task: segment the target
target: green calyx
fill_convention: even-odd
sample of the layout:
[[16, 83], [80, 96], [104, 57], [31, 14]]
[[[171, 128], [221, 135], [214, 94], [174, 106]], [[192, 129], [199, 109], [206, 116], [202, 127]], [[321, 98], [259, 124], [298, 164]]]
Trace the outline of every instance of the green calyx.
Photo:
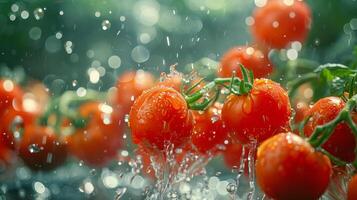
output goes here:
[[251, 90], [253, 88], [254, 78], [252, 71], [248, 71], [243, 65], [239, 65], [242, 73], [243, 80], [238, 77], [236, 77], [236, 73], [234, 71], [231, 78], [216, 78], [212, 81], [208, 83], [197, 91], [192, 93], [196, 89], [197, 89], [205, 79], [201, 79], [196, 83], [191, 86], [186, 90], [182, 92], [188, 105], [189, 109], [194, 110], [204, 110], [214, 103], [219, 98], [222, 88], [225, 88], [228, 92], [228, 94], [243, 95], [248, 94]]

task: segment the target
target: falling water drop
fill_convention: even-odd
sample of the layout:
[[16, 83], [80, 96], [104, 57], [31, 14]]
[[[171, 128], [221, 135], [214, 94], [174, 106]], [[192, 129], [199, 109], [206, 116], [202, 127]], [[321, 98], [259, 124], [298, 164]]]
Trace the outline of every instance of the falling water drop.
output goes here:
[[43, 18], [44, 14], [44, 12], [42, 8], [39, 8], [35, 9], [33, 13], [36, 20], [41, 20], [39, 19]]
[[111, 25], [111, 24], [109, 20], [103, 20], [102, 25], [101, 23], [102, 27], [102, 30], [106, 30], [110, 29]]
[[115, 193], [115, 197], [114, 200], [118, 200], [121, 199], [121, 196], [122, 198], [125, 193], [126, 193], [127, 189], [126, 187], [120, 187], [122, 188], [118, 188]]

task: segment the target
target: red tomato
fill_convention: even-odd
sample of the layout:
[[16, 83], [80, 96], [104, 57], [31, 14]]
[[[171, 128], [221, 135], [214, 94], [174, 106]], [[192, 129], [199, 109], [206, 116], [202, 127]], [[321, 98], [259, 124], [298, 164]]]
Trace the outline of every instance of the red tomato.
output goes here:
[[192, 142], [196, 147], [199, 152], [203, 154], [214, 153], [219, 150], [218, 145], [224, 145], [224, 142], [227, 138], [228, 133], [224, 124], [221, 118], [221, 110], [223, 105], [217, 102], [215, 104], [202, 113], [199, 111], [194, 111], [193, 114], [194, 122], [192, 134]]
[[357, 198], [357, 175], [354, 175], [350, 181], [348, 185], [347, 200], [356, 200]]
[[242, 95], [236, 95], [232, 94], [227, 97], [222, 109], [222, 119], [227, 127], [238, 140], [245, 144], [252, 140], [256, 140], [259, 143], [283, 130], [288, 128], [291, 111], [290, 102], [286, 91], [277, 83], [268, 79], [255, 79], [252, 90], [248, 94]]
[[273, 71], [273, 66], [269, 59], [267, 54], [255, 47], [247, 46], [239, 46], [231, 49], [226, 52], [222, 57], [218, 71], [218, 76], [223, 77], [231, 77], [233, 72], [236, 71], [236, 75], [242, 79], [242, 75], [240, 65], [241, 64], [249, 70], [251, 70], [256, 78], [262, 78], [267, 76]]
[[171, 87], [157, 86], [146, 91], [135, 101], [130, 112], [130, 116], [129, 125], [132, 131], [132, 135], [134, 143], [143, 145], [144, 146], [155, 147], [160, 150], [164, 150], [166, 144], [173, 144], [175, 148], [181, 146], [187, 142], [191, 135], [192, 123], [193, 125], [192, 115], [189, 111], [185, 100], [182, 95]]
[[302, 102], [297, 102], [295, 106], [294, 105], [295, 109], [295, 113], [294, 120], [295, 124], [297, 124], [303, 121], [310, 108], [308, 104], [305, 102], [304, 102], [300, 101]]
[[19, 108], [22, 104], [23, 91], [22, 90], [17, 84], [10, 80], [6, 79], [2, 80], [0, 80], [0, 113], [6, 110], [7, 108], [12, 107]]
[[67, 157], [67, 147], [65, 143], [61, 140], [51, 128], [34, 125], [30, 125], [25, 127], [23, 137], [20, 143], [19, 154], [22, 159], [28, 167], [34, 170], [50, 170], [55, 168], [64, 163]]
[[309, 7], [305, 2], [296, 0], [295, 1], [277, 0], [269, 0], [266, 5], [260, 8], [256, 8], [253, 14], [254, 22], [251, 28], [253, 35], [258, 42], [273, 48], [283, 48], [287, 46], [290, 42], [296, 41], [303, 42], [306, 38], [308, 34], [310, 27], [311, 19], [311, 15]]
[[329, 183], [330, 177], [332, 174], [332, 167], [329, 159], [324, 155], [318, 152], [316, 152], [310, 144], [300, 137], [291, 133], [281, 133], [270, 138], [263, 142], [258, 149], [257, 156], [256, 169], [257, 183], [265, 194], [270, 197], [277, 200], [316, 200], [324, 193]]
[[[356, 144], [356, 140], [351, 130], [346, 123], [342, 123], [337, 125], [331, 136], [326, 143], [321, 146], [333, 155], [343, 160], [348, 162], [352, 162], [356, 156], [355, 152]], [[334, 119], [339, 113], [345, 105], [344, 101], [338, 97], [326, 97], [321, 99], [314, 104], [306, 115], [311, 117], [307, 124], [305, 125], [304, 129], [304, 133], [308, 136], [310, 136], [316, 127], [316, 126], [325, 124]]]
[[[37, 118], [39, 113], [35, 112], [30, 112], [26, 111], [23, 109], [16, 110], [12, 107], [10, 107], [4, 111], [0, 116], [2, 120], [2, 122], [0, 125], [0, 143], [2, 142], [6, 146], [14, 151], [16, 147], [14, 133], [16, 134], [20, 134], [23, 130], [26, 125], [29, 125], [35, 122]], [[18, 135], [16, 137], [20, 137], [20, 135]]]
[[[15, 160], [15, 152], [0, 142], [0, 167], [2, 170], [12, 164]], [[0, 173], [1, 175], [1, 171]]]
[[111, 106], [97, 102], [89, 102], [82, 105], [79, 110], [80, 115], [88, 119], [87, 124], [84, 128], [77, 129], [75, 133], [67, 137], [69, 150], [74, 156], [92, 166], [103, 166], [111, 160], [116, 157], [118, 151], [122, 144], [124, 121], [123, 117], [124, 113], [119, 110], [114, 110]]
[[180, 92], [181, 90], [181, 88], [183, 76], [181, 73], [175, 73], [173, 74], [169, 74], [165, 77], [163, 81], [157, 83], [157, 85], [165, 86], [167, 87], [171, 87], [175, 89], [176, 91]]
[[[223, 156], [226, 166], [230, 168], [239, 168], [241, 159], [243, 146], [239, 143], [233, 143], [235, 144], [229, 143], [231, 144], [226, 145], [226, 149], [223, 152]], [[247, 154], [244, 155], [247, 156]]]
[[145, 90], [150, 88], [154, 86], [155, 81], [154, 77], [151, 73], [143, 71], [144, 70], [140, 70], [136, 71], [130, 71], [126, 72], [119, 77], [116, 84], [117, 90], [115, 102], [119, 106], [122, 111], [123, 109], [125, 113], [129, 112], [132, 105], [135, 99]]

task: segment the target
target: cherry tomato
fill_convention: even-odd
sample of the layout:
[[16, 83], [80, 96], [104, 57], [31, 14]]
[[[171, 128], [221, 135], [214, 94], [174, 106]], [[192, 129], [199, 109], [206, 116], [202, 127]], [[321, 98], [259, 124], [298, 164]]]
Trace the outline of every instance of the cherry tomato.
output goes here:
[[[176, 72], [175, 73], [169, 74], [167, 75], [163, 81], [157, 83], [157, 85], [162, 86], [171, 87], [176, 90], [176, 91], [181, 92], [181, 90], [185, 91], [187, 90], [192, 86], [200, 81], [201, 79], [200, 77], [195, 77], [191, 78], [188, 84], [184, 84], [183, 82], [184, 76], [183, 78], [183, 74]], [[205, 85], [204, 81], [201, 81], [201, 83], [192, 90], [191, 93], [197, 92], [200, 89]]]
[[124, 111], [114, 109], [109, 105], [98, 102], [89, 102], [84, 104], [79, 109], [80, 116], [88, 119], [84, 128], [77, 129], [75, 133], [67, 137], [69, 151], [75, 156], [89, 165], [96, 166], [103, 166], [116, 157], [118, 150], [122, 147], [124, 120]]
[[156, 148], [160, 150], [164, 150], [165, 146], [171, 144], [176, 148], [186, 143], [190, 137], [193, 121], [191, 112], [189, 112], [186, 102], [182, 95], [171, 87], [158, 86], [145, 91], [134, 103], [130, 112], [129, 125], [132, 131], [132, 135], [134, 143], [148, 146]]
[[332, 174], [332, 167], [329, 159], [324, 155], [314, 150], [310, 144], [300, 137], [291, 133], [281, 133], [268, 139], [259, 146], [257, 154], [256, 170], [257, 182], [260, 187], [265, 194], [270, 197], [277, 200], [316, 200], [324, 193], [329, 183], [330, 177]]
[[23, 137], [20, 143], [19, 154], [22, 159], [28, 167], [34, 170], [50, 170], [55, 168], [64, 163], [67, 157], [67, 147], [65, 143], [56, 135], [52, 128], [34, 125], [30, 125], [25, 127]]
[[[356, 140], [351, 130], [346, 123], [339, 123], [336, 127], [328, 141], [321, 146], [333, 155], [343, 160], [348, 162], [352, 162], [356, 156], [355, 152], [356, 144]], [[326, 97], [321, 99], [314, 104], [306, 115], [311, 117], [304, 128], [305, 135], [310, 136], [313, 132], [316, 126], [325, 124], [334, 119], [345, 106], [345, 102], [341, 98], [337, 97]]]
[[12, 107], [19, 108], [22, 104], [23, 91], [22, 90], [17, 84], [12, 81], [7, 79], [2, 79], [4, 80], [0, 80], [0, 113], [6, 110], [7, 108]]
[[0, 125], [0, 142], [1, 142], [10, 149], [15, 150], [16, 146], [15, 138], [19, 138], [21, 135], [21, 133], [26, 125], [29, 125], [35, 122], [39, 114], [38, 112], [33, 112], [27, 111], [22, 108], [15, 110], [15, 108], [11, 107], [10, 107], [4, 111], [0, 116], [2, 120], [2, 122]]
[[136, 71], [130, 71], [126, 72], [119, 77], [116, 84], [117, 90], [115, 99], [115, 103], [120, 107], [120, 109], [127, 113], [128, 112], [130, 111], [130, 107], [131, 107], [135, 99], [145, 90], [150, 88], [154, 86], [155, 81], [154, 77], [151, 73], [143, 71], [144, 70], [140, 70]]
[[348, 187], [347, 196], [347, 200], [356, 200], [357, 198], [357, 175], [354, 175], [349, 182]]
[[240, 65], [241, 64], [249, 70], [251, 70], [256, 78], [262, 78], [267, 76], [273, 71], [273, 66], [269, 59], [267, 54], [255, 47], [251, 46], [239, 46], [231, 49], [226, 52], [222, 57], [218, 71], [218, 76], [223, 77], [231, 77], [234, 71], [236, 71], [236, 75], [242, 79], [242, 75]]
[[227, 131], [225, 126], [221, 118], [221, 110], [223, 105], [217, 102], [215, 104], [202, 113], [199, 111], [194, 111], [193, 114], [194, 122], [192, 134], [192, 142], [200, 153], [205, 154], [211, 153], [215, 153], [219, 149], [219, 145], [224, 145], [224, 142], [227, 138], [228, 131]]
[[268, 79], [255, 79], [252, 90], [248, 94], [242, 95], [236, 95], [232, 94], [227, 97], [222, 109], [222, 118], [229, 131], [231, 131], [234, 137], [244, 144], [252, 140], [255, 140], [259, 143], [283, 130], [288, 128], [291, 111], [289, 99], [286, 91], [277, 83]]
[[290, 42], [296, 41], [303, 42], [306, 38], [308, 34], [310, 27], [311, 19], [311, 15], [309, 7], [305, 2], [296, 0], [295, 1], [277, 0], [269, 0], [264, 7], [256, 8], [253, 14], [254, 23], [251, 27], [252, 32], [257, 42], [258, 42], [273, 48], [283, 48], [287, 46]]
[[306, 102], [300, 101], [302, 102], [297, 102], [294, 107], [295, 107], [295, 113], [294, 120], [295, 124], [297, 124], [303, 121], [310, 108], [308, 104]]
[[[243, 147], [242, 144], [238, 143], [233, 143], [235, 144], [230, 143], [226, 145], [226, 148], [223, 152], [223, 156], [226, 166], [230, 168], [239, 168], [240, 166], [241, 157], [243, 152], [242, 151]], [[247, 156], [247, 154], [244, 155]]]

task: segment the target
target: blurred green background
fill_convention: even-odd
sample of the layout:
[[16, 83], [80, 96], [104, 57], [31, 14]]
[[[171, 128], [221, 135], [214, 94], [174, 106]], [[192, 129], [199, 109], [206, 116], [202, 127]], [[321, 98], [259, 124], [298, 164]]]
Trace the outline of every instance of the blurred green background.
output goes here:
[[[125, 70], [132, 69], [145, 69], [153, 72], [168, 71], [168, 66], [177, 63], [180, 67], [204, 57], [218, 60], [225, 51], [235, 45], [243, 45], [251, 42], [248, 23], [254, 7], [260, 0], [138, 0], [26, 0], [20, 1], [0, 0], [0, 68], [7, 73], [5, 69], [19, 67], [23, 68], [29, 77], [43, 81], [48, 84], [55, 80], [61, 83], [64, 89], [74, 89], [78, 87], [89, 87], [99, 89], [105, 89], [113, 85], [118, 74]], [[308, 41], [299, 53], [299, 57], [314, 59], [321, 63], [328, 62], [346, 62], [351, 59], [351, 54], [357, 31], [357, 0], [309, 0], [313, 15], [313, 23]]]

